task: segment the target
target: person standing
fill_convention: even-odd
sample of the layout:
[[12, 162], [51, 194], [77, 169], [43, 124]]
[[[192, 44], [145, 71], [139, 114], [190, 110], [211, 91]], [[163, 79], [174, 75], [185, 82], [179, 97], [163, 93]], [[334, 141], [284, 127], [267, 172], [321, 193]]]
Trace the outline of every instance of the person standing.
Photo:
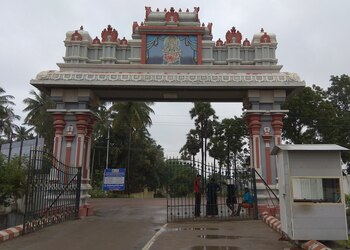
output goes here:
[[220, 186], [216, 183], [214, 178], [211, 178], [209, 183], [208, 183], [206, 188], [207, 194], [207, 200], [206, 215], [209, 216], [213, 216], [218, 215], [217, 195], [217, 191], [221, 190], [220, 189]]
[[195, 217], [199, 217], [200, 216], [201, 196], [201, 175], [198, 174], [195, 179], [194, 184], [195, 202]]
[[236, 190], [233, 179], [228, 179], [226, 184], [225, 182], [225, 184], [227, 187], [227, 196], [226, 203], [227, 207], [231, 210], [231, 216], [234, 216], [235, 212], [235, 204], [237, 204], [236, 191]]

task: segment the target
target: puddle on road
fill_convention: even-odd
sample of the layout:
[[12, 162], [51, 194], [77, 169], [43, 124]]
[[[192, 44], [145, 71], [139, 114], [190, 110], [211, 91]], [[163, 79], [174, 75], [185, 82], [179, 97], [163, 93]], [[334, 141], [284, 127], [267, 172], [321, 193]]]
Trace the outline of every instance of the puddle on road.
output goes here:
[[220, 230], [217, 228], [167, 228], [165, 229], [167, 233], [168, 232], [181, 231], [197, 231], [212, 230]]
[[243, 238], [242, 236], [236, 236], [220, 235], [198, 235], [199, 238], [210, 239], [231, 239], [233, 240]]
[[194, 246], [192, 247], [184, 249], [187, 250], [237, 250], [241, 249], [239, 247], [227, 246]]

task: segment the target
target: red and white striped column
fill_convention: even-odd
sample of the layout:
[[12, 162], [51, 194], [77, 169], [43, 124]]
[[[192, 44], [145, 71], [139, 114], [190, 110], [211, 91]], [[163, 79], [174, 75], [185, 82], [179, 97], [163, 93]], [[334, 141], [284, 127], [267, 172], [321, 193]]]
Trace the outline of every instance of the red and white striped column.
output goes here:
[[250, 140], [251, 158], [251, 167], [253, 167], [260, 173], [258, 174], [262, 174], [261, 163], [261, 154], [260, 143], [261, 115], [259, 114], [253, 113], [251, 114], [246, 114], [245, 118], [247, 122], [250, 136]]
[[263, 132], [264, 130], [262, 137], [264, 141], [265, 147], [265, 162], [266, 180], [267, 184], [272, 184], [272, 178], [271, 161], [271, 157], [270, 153], [271, 151], [270, 147], [271, 148], [270, 144], [272, 136], [270, 133], [270, 127], [264, 127]]
[[283, 125], [283, 119], [285, 115], [284, 113], [276, 113], [272, 114], [272, 122], [271, 124], [274, 131], [275, 146], [281, 144], [281, 136]]
[[53, 114], [54, 119], [55, 135], [54, 142], [54, 146], [53, 153], [55, 158], [59, 160], [61, 159], [62, 146], [63, 136], [63, 131], [65, 127], [66, 122], [65, 121], [64, 114]]

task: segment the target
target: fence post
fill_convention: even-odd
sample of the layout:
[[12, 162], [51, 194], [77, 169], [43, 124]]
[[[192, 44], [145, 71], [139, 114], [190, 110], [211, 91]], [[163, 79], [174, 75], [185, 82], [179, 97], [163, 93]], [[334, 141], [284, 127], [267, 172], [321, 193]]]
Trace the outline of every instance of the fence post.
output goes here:
[[254, 197], [254, 219], [257, 220], [258, 220], [258, 212], [257, 195], [256, 180], [255, 171], [256, 173], [255, 168], [251, 168], [251, 173], [253, 181]]
[[[23, 236], [26, 232], [26, 221], [28, 220], [29, 206], [29, 202], [30, 190], [32, 179], [32, 169], [31, 171], [33, 164], [32, 165], [33, 157], [33, 153], [32, 155], [33, 149], [30, 150], [28, 165], [27, 178], [27, 183], [25, 195], [25, 210], [23, 218], [23, 227], [22, 234]], [[34, 154], [34, 158], [35, 156], [37, 154]]]
[[80, 197], [81, 191], [81, 178], [82, 168], [80, 167], [76, 168], [78, 169], [77, 176], [77, 182], [76, 199], [76, 218], [80, 217], [79, 216]]

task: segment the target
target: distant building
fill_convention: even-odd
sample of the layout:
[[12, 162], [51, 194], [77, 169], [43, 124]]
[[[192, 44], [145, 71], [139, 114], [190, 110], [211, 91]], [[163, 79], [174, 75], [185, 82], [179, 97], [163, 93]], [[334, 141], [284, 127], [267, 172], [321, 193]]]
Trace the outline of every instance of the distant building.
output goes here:
[[[26, 140], [22, 142], [21, 141], [3, 144], [1, 144], [0, 151], [3, 156], [4, 156], [6, 160], [8, 158], [10, 153], [10, 158], [12, 158], [16, 156], [25, 156], [29, 156], [30, 150], [31, 148], [38, 147], [44, 147], [44, 138], [35, 138], [37, 139]], [[22, 151], [21, 148], [21, 144], [22, 146]]]

